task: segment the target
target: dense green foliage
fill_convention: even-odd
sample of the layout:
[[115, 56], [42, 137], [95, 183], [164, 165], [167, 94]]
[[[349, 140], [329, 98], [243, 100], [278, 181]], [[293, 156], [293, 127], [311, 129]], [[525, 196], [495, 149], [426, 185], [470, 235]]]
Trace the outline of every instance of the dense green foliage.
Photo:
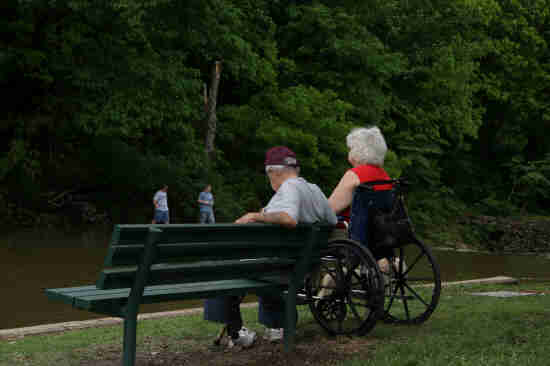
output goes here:
[[[7, 221], [21, 219], [21, 212], [37, 213], [52, 210], [52, 197], [61, 192], [83, 193], [100, 208], [107, 209], [115, 222], [137, 222], [150, 219], [152, 193], [164, 182], [170, 184], [170, 202], [177, 222], [196, 221], [196, 197], [206, 181], [214, 184], [218, 221], [228, 221], [248, 210], [260, 208], [271, 194], [263, 173], [263, 153], [269, 146], [285, 143], [298, 153], [304, 176], [320, 185], [328, 196], [347, 167], [345, 137], [352, 127], [376, 124], [384, 131], [390, 149], [385, 166], [392, 176], [407, 176], [415, 183], [411, 197], [418, 223], [428, 223], [435, 217], [473, 212], [506, 215], [522, 212], [543, 213], [550, 203], [550, 147], [544, 135], [550, 127], [549, 0], [365, 0], [361, 1], [221, 0], [4, 0], [0, 6], [3, 16], [0, 25], [0, 83], [2, 87], [0, 178], [0, 210]], [[210, 71], [215, 60], [223, 62], [217, 113], [216, 154], [210, 158], [205, 153], [206, 130], [203, 85], [210, 83]]]

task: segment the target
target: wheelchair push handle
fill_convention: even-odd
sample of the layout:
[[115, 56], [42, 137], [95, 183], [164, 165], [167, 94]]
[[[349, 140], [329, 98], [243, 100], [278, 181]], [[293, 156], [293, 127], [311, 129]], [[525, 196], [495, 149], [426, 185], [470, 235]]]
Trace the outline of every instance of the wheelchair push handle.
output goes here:
[[374, 186], [391, 185], [393, 189], [403, 191], [406, 187], [410, 186], [410, 182], [405, 178], [396, 178], [398, 179], [383, 180], [379, 180], [366, 182], [359, 185], [358, 188], [373, 191], [375, 190]]

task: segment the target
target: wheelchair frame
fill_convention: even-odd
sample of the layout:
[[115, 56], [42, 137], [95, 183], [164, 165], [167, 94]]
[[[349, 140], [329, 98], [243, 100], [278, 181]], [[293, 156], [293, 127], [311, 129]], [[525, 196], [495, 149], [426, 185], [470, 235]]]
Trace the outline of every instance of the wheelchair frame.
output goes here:
[[[358, 188], [373, 192], [375, 186], [391, 184], [393, 195], [392, 210], [397, 216], [401, 230], [392, 240], [382, 240], [383, 236], [377, 235], [379, 241], [370, 240], [368, 247], [350, 239], [340, 239], [329, 242], [320, 259], [306, 280], [304, 302], [308, 304], [315, 319], [329, 334], [354, 334], [363, 335], [369, 332], [379, 319], [389, 323], [408, 324], [419, 324], [427, 320], [435, 310], [439, 301], [441, 289], [440, 269], [429, 247], [416, 237], [405, 203], [405, 191], [408, 184], [402, 179], [363, 183]], [[370, 239], [374, 238], [373, 228], [369, 223]]]

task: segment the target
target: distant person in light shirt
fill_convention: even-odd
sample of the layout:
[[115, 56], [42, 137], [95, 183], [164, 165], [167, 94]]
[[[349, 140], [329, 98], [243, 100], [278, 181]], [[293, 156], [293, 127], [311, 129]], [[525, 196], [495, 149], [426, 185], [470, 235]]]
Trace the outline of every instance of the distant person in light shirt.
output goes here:
[[212, 192], [212, 186], [209, 184], [207, 184], [199, 195], [198, 200], [200, 212], [199, 222], [208, 224], [215, 223], [215, 218], [213, 209], [214, 203], [214, 198]]
[[168, 186], [164, 185], [161, 189], [156, 192], [153, 198], [154, 210], [154, 217], [151, 224], [169, 224], [169, 210], [168, 205], [167, 194]]

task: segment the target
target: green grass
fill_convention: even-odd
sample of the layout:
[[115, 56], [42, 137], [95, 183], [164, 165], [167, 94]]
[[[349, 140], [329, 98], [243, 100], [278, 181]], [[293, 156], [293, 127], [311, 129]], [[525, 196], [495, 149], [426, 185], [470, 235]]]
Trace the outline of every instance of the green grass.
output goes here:
[[[550, 344], [550, 293], [545, 295], [499, 298], [469, 295], [471, 292], [521, 289], [550, 291], [550, 282], [529, 282], [518, 285], [488, 285], [460, 286], [444, 288], [437, 310], [427, 322], [419, 326], [399, 326], [380, 323], [365, 337], [341, 337], [331, 338], [325, 335], [312, 318], [307, 307], [301, 307], [297, 344], [311, 342], [323, 343], [319, 349], [330, 347], [337, 353], [340, 346], [352, 343], [357, 352], [341, 351], [337, 358], [317, 364], [325, 365], [360, 366], [366, 365], [433, 366], [487, 366], [548, 365]], [[114, 365], [120, 362], [122, 331], [121, 326], [111, 326], [43, 335], [0, 341], [0, 365], [92, 365], [97, 361], [112, 360]], [[219, 328], [218, 324], [203, 321], [201, 315], [140, 321], [138, 332], [138, 352], [146, 353], [167, 352], [182, 354], [199, 351], [208, 358], [219, 354], [209, 346]], [[254, 329], [262, 329], [256, 321], [257, 312], [255, 307], [242, 309], [246, 325]], [[230, 365], [249, 364], [244, 361], [236, 361]], [[229, 357], [239, 357], [246, 352], [239, 352]], [[281, 349], [276, 346], [266, 345], [270, 349]], [[314, 357], [306, 353], [304, 358]], [[257, 358], [255, 364], [263, 364]], [[196, 364], [190, 361], [182, 364]]]
[[[550, 346], [550, 295], [501, 298], [468, 295], [472, 292], [499, 290], [518, 290], [517, 286], [471, 286], [445, 288], [437, 311], [427, 323], [417, 327], [404, 327], [378, 326], [373, 333], [380, 341], [371, 357], [364, 359], [354, 359], [341, 363], [346, 366], [365, 365], [403, 365], [407, 366], [420, 365], [428, 366], [433, 365], [481, 365], [485, 366], [498, 365], [549, 365], [547, 350]], [[549, 290], [548, 284], [539, 283], [528, 286], [521, 286], [528, 289]]]

